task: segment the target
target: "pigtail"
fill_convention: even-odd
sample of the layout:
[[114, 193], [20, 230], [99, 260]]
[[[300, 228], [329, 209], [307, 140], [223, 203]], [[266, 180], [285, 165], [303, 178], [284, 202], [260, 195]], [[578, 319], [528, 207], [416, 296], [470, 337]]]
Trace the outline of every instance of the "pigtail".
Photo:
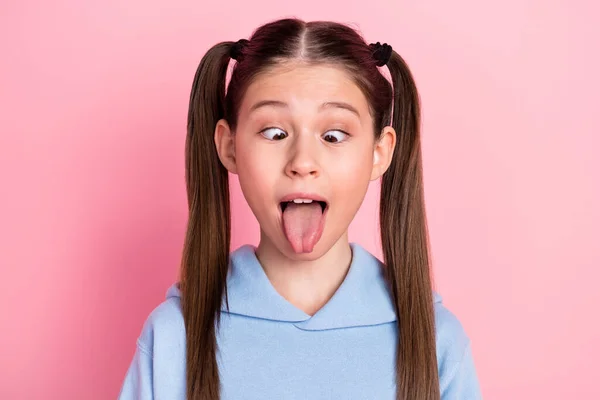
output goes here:
[[226, 289], [226, 279], [229, 260], [231, 225], [228, 172], [219, 160], [214, 141], [214, 131], [217, 121], [224, 117], [224, 104], [226, 76], [232, 42], [224, 42], [214, 46], [205, 54], [196, 71], [190, 97], [185, 150], [186, 184], [188, 199], [189, 217], [183, 252], [180, 276], [182, 307], [186, 331], [186, 358], [187, 400], [218, 400], [220, 384], [216, 354], [217, 350], [216, 331], [219, 325], [222, 299]]
[[382, 177], [380, 211], [381, 237], [387, 275], [395, 305], [399, 332], [396, 360], [397, 398], [405, 400], [440, 400], [437, 363], [432, 285], [430, 274], [430, 260], [424, 198], [421, 148], [420, 139], [420, 101], [414, 80], [406, 63], [397, 53], [393, 52], [387, 64], [391, 74], [394, 89], [392, 125], [397, 133], [397, 140], [391, 165]]

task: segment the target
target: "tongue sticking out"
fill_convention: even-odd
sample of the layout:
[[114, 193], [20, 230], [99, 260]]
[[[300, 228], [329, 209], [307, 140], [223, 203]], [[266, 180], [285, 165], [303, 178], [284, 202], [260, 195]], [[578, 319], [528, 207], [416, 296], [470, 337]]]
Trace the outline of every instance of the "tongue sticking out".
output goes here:
[[291, 202], [287, 204], [283, 213], [283, 224], [285, 233], [288, 240], [296, 253], [311, 252], [321, 236], [323, 229], [323, 212], [321, 206], [318, 202], [314, 201], [311, 203], [303, 203], [299, 204]]

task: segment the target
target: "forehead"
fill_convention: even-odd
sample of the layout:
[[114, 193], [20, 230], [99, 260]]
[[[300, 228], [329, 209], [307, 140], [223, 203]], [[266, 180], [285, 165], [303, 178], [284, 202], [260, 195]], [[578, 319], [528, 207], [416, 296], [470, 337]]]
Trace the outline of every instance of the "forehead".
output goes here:
[[280, 101], [289, 104], [291, 108], [304, 106], [317, 107], [325, 102], [343, 102], [348, 103], [358, 110], [363, 117], [369, 114], [367, 100], [362, 91], [347, 72], [340, 67], [324, 65], [310, 65], [295, 63], [288, 63], [272, 67], [257, 76], [248, 87], [241, 104], [242, 112], [258, 102], [268, 100]]

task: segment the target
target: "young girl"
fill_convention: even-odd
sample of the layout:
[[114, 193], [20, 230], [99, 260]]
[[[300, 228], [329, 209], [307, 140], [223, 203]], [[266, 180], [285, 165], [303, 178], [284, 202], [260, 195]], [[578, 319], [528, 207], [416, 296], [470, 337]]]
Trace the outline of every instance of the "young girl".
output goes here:
[[[186, 172], [189, 218], [179, 282], [168, 290], [167, 299], [150, 314], [137, 341], [137, 348], [122, 387], [119, 399], [211, 400], [266, 399], [344, 399], [465, 400], [481, 398], [468, 339], [456, 317], [446, 309], [432, 289], [423, 190], [418, 94], [411, 74], [403, 59], [386, 44], [367, 44], [354, 29], [335, 23], [284, 19], [261, 26], [249, 40], [218, 43], [206, 53], [196, 72], [191, 93], [186, 148]], [[370, 181], [381, 178], [380, 224], [384, 263], [356, 243], [349, 243], [347, 229], [363, 200]], [[244, 245], [230, 253], [230, 208], [228, 173], [238, 174], [242, 192], [260, 225], [259, 246]], [[231, 58], [236, 62], [226, 91], [226, 74]], [[387, 65], [393, 85], [379, 71]]]

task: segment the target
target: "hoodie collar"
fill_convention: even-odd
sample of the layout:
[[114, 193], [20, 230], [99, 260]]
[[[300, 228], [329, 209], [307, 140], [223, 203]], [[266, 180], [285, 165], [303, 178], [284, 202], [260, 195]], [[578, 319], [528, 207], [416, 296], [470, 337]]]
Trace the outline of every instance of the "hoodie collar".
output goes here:
[[382, 324], [397, 320], [382, 271], [382, 263], [357, 243], [350, 243], [352, 251], [352, 260], [345, 279], [329, 301], [312, 317], [289, 302], [275, 290], [263, 269], [256, 255], [256, 247], [248, 244], [240, 247], [231, 254], [227, 283], [229, 311], [223, 301], [222, 311], [251, 317], [290, 323], [303, 330], [322, 330]]
[[[357, 243], [350, 243], [352, 251], [352, 260], [345, 279], [329, 301], [312, 317], [292, 304], [277, 292], [266, 275], [255, 253], [257, 247], [247, 244], [242, 246], [231, 253], [229, 269], [227, 277], [227, 285], [229, 310], [223, 300], [222, 312], [275, 321], [291, 323], [300, 329], [313, 331], [377, 325], [396, 321], [394, 308], [383, 273], [383, 264], [373, 255]], [[180, 297], [179, 286], [175, 283], [167, 293], [167, 297]], [[434, 291], [434, 303], [441, 303], [441, 297]]]

